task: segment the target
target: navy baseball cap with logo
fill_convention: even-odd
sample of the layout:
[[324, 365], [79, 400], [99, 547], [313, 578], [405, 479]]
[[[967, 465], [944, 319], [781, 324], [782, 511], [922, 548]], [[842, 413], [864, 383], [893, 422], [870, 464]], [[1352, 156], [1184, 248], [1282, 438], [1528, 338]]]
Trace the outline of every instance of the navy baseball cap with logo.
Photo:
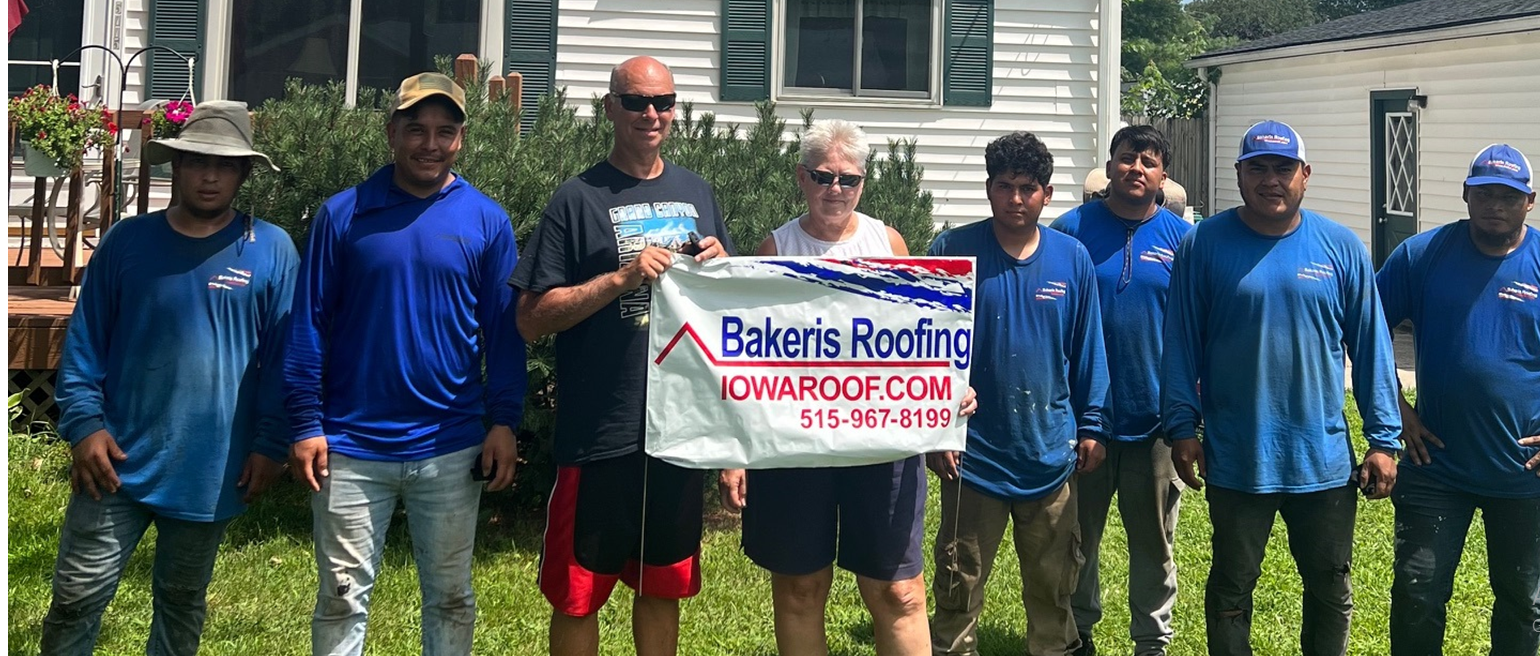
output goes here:
[[1492, 144], [1477, 154], [1471, 165], [1465, 185], [1470, 186], [1497, 184], [1506, 185], [1527, 194], [1533, 194], [1532, 181], [1532, 169], [1528, 160], [1519, 150], [1506, 144]]
[[1276, 155], [1296, 160], [1302, 163], [1306, 162], [1306, 153], [1304, 141], [1293, 128], [1286, 124], [1278, 121], [1267, 120], [1256, 123], [1247, 130], [1241, 141], [1238, 162], [1265, 155]]

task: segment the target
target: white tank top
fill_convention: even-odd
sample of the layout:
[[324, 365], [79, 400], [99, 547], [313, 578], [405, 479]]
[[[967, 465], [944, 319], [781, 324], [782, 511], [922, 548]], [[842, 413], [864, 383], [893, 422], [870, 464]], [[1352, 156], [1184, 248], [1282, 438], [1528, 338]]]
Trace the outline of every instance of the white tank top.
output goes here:
[[855, 233], [845, 240], [835, 242], [822, 240], [812, 237], [801, 227], [800, 222], [806, 214], [793, 219], [772, 232], [778, 256], [856, 257], [894, 256], [886, 225], [878, 220], [859, 212], [853, 212], [853, 218], [859, 223]]

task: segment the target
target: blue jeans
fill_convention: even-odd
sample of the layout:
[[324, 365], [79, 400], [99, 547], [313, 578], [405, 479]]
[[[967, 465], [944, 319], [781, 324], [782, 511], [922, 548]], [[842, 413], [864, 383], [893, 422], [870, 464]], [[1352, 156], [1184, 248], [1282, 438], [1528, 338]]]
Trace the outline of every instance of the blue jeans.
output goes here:
[[317, 601], [312, 620], [312, 654], [356, 656], [362, 653], [371, 593], [384, 550], [387, 531], [398, 502], [404, 503], [422, 597], [422, 653], [426, 656], [468, 655], [471, 650], [475, 616], [475, 602], [471, 582], [472, 550], [482, 484], [471, 479], [470, 468], [481, 450], [479, 446], [414, 462], [387, 462], [356, 459], [334, 453], [329, 458], [329, 476], [323, 480], [321, 491], [312, 495], [314, 535], [319, 576]]
[[1540, 648], [1540, 499], [1508, 499], [1473, 495], [1443, 484], [1410, 466], [1401, 466], [1392, 497], [1395, 508], [1395, 558], [1390, 625], [1391, 653], [1395, 656], [1433, 656], [1443, 653], [1447, 605], [1452, 596], [1455, 576], [1475, 510], [1480, 507], [1485, 524], [1489, 577], [1495, 600], [1490, 625], [1491, 653], [1495, 656], [1534, 656]]
[[105, 494], [100, 502], [85, 494], [73, 494], [66, 511], [52, 586], [52, 602], [43, 623], [41, 653], [45, 656], [90, 656], [100, 631], [102, 613], [113, 598], [127, 562], [151, 523], [158, 527], [152, 574], [152, 618], [146, 654], [193, 656], [197, 652], [206, 615], [206, 593], [213, 571], [216, 556], [228, 521], [196, 522], [158, 516], [152, 509], [118, 494]]

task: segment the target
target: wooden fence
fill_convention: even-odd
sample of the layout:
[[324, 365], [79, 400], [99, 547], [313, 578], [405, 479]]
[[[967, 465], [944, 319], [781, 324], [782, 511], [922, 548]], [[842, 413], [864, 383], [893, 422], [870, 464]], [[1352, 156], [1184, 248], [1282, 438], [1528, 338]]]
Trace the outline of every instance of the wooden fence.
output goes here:
[[1202, 118], [1178, 119], [1124, 115], [1122, 119], [1131, 125], [1152, 125], [1162, 132], [1171, 144], [1172, 152], [1171, 164], [1167, 170], [1168, 177], [1182, 185], [1187, 192], [1188, 204], [1197, 212], [1205, 216], [1215, 214], [1207, 205], [1211, 183], [1212, 164], [1209, 160], [1210, 151], [1206, 120]]

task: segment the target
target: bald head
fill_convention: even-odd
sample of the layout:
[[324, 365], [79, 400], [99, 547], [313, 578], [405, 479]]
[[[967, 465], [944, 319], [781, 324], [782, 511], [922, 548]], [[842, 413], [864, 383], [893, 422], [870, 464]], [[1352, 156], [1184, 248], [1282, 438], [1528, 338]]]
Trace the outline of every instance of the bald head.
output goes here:
[[651, 56], [637, 56], [623, 62], [612, 69], [608, 89], [612, 93], [637, 93], [638, 89], [657, 89], [666, 87], [665, 93], [672, 93], [674, 89], [672, 73], [666, 65]]

